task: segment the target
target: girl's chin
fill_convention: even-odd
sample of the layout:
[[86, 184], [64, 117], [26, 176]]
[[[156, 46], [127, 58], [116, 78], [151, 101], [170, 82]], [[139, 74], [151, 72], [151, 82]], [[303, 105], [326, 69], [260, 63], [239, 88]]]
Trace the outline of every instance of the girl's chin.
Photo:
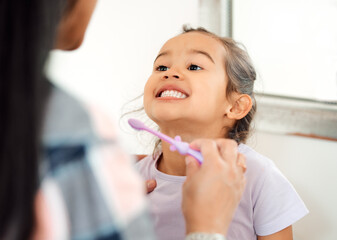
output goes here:
[[157, 125], [161, 127], [173, 125], [174, 126], [178, 126], [176, 127], [183, 125], [191, 125], [193, 122], [191, 118], [173, 117], [162, 117], [164, 118], [159, 117], [158, 118], [152, 119]]
[[163, 109], [161, 109], [157, 111], [151, 116], [153, 117], [150, 117], [153, 121], [158, 122], [166, 122], [168, 123], [177, 121], [182, 120], [184, 120], [183, 113], [178, 111], [166, 111]]
[[182, 119], [171, 117], [167, 117], [163, 118], [159, 117], [155, 119], [153, 119], [158, 125], [165, 124], [174, 124], [180, 121], [184, 121]]

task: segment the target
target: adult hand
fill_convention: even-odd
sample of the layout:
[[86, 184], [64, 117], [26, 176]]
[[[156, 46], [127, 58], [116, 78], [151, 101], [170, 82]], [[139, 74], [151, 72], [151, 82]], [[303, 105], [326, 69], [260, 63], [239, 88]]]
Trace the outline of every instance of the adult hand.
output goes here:
[[147, 194], [150, 193], [156, 188], [157, 184], [155, 179], [149, 179], [151, 180], [146, 180], [145, 185], [146, 183], [146, 192]]
[[237, 143], [232, 140], [224, 139], [212, 140], [200, 139], [191, 143], [190, 146], [195, 149], [200, 150], [204, 159], [202, 166], [193, 158], [189, 156], [186, 157], [186, 173], [187, 177], [183, 187], [183, 195], [182, 208], [186, 223], [186, 234], [193, 232], [220, 233], [226, 235], [230, 223], [241, 198], [245, 185], [244, 173], [246, 168], [245, 163], [245, 157], [237, 151]]

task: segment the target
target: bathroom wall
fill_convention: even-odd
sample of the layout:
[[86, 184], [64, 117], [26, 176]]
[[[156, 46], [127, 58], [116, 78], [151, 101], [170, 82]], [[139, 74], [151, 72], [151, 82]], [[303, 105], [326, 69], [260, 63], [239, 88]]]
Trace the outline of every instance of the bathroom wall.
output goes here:
[[294, 240], [333, 240], [337, 239], [337, 192], [336, 188], [337, 182], [337, 141], [330, 141], [280, 134], [257, 131], [251, 139], [249, 144], [259, 152], [271, 158], [293, 185], [307, 206], [310, 212], [307, 216], [294, 225]]

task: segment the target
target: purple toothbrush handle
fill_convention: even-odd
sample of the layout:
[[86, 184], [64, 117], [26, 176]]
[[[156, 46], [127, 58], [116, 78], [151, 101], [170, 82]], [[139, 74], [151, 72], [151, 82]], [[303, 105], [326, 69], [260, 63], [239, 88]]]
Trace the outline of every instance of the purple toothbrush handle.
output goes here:
[[145, 125], [140, 121], [136, 119], [129, 119], [128, 122], [130, 126], [137, 130], [144, 130], [149, 132], [163, 140], [167, 142], [171, 145], [170, 148], [171, 151], [175, 151], [177, 150], [180, 154], [184, 155], [188, 154], [193, 157], [197, 159], [201, 164], [203, 160], [203, 159], [202, 155], [197, 151], [189, 148], [189, 144], [181, 141], [181, 137], [177, 136], [173, 139], [170, 137], [160, 132], [154, 130], [150, 128]]
[[163, 140], [171, 144], [175, 143], [174, 142], [174, 140], [168, 136], [160, 132], [153, 130], [152, 129], [145, 126], [144, 129], [145, 130], [149, 132]]
[[203, 161], [203, 157], [202, 155], [199, 151], [191, 149], [192, 148], [189, 148], [187, 154], [193, 157], [198, 160], [198, 161], [201, 165]]
[[185, 155], [189, 155], [193, 157], [198, 160], [199, 163], [202, 164], [203, 160], [202, 154], [198, 151], [190, 148], [188, 143], [186, 142], [181, 141], [181, 137], [180, 136], [176, 136], [174, 139], [174, 141], [170, 148], [171, 151], [173, 151], [177, 150], [180, 154]]

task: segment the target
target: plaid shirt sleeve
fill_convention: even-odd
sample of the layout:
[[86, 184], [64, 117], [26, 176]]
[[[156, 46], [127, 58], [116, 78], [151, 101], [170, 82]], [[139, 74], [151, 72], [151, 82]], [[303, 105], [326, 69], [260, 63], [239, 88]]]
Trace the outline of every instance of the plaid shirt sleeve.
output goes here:
[[[148, 240], [155, 239], [152, 225], [145, 200], [143, 183], [133, 167], [133, 159], [122, 150], [118, 142], [116, 130], [108, 117], [95, 107], [80, 104], [62, 92], [55, 91], [49, 105], [49, 111], [47, 116], [44, 139], [45, 146], [44, 153], [45, 165], [41, 188], [45, 196], [50, 210], [51, 226], [50, 232], [54, 239], [121, 239], [131, 240], [136, 239], [144, 239]], [[66, 112], [63, 119], [59, 109]], [[71, 109], [58, 108], [60, 105]]]

